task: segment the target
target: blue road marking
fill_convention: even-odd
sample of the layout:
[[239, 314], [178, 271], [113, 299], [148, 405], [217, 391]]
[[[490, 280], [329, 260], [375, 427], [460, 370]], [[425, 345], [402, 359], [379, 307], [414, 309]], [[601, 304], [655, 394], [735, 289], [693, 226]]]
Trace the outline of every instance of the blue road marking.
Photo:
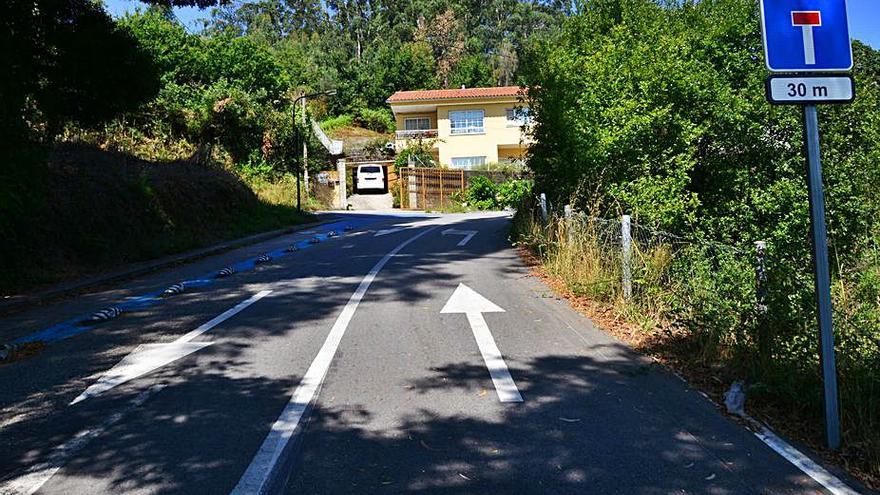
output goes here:
[[[54, 343], [92, 330], [101, 325], [84, 323], [93, 313], [87, 313], [43, 329], [12, 341], [12, 345], [33, 342]], [[173, 298], [162, 297], [164, 290], [160, 290], [145, 294], [127, 298], [124, 302], [114, 305], [126, 312], [145, 309], [162, 303]], [[348, 224], [356, 228], [385, 219], [385, 217], [373, 218], [351, 218], [347, 220], [328, 224], [320, 227], [328, 232], [333, 230], [340, 231]], [[192, 280], [187, 280], [182, 282], [187, 289], [204, 287], [215, 283], [220, 280], [216, 278], [216, 270]], [[231, 265], [237, 273], [253, 271], [257, 265], [258, 256]], [[296, 254], [283, 248], [269, 253], [273, 260]], [[321, 244], [310, 244], [308, 239], [295, 243], [296, 247], [300, 250], [308, 249]], [[327, 234], [318, 234], [313, 236], [320, 238], [322, 242], [330, 238]], [[306, 232], [300, 232], [293, 235], [301, 235]]]

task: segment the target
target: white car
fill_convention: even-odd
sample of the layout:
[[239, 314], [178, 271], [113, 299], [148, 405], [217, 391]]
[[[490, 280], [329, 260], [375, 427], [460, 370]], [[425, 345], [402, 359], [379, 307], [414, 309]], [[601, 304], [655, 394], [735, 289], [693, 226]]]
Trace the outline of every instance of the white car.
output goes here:
[[358, 165], [356, 176], [357, 178], [357, 191], [372, 190], [385, 191], [385, 180], [382, 166], [377, 165]]

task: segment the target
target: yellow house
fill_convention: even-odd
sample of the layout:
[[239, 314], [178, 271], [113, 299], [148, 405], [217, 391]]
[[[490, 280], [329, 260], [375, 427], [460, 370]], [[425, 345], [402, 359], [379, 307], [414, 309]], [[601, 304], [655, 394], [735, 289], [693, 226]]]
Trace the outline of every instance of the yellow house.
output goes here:
[[527, 109], [522, 102], [526, 89], [518, 87], [490, 87], [416, 91], [397, 91], [387, 101], [395, 117], [397, 129], [395, 146], [398, 152], [404, 149], [415, 139], [434, 139], [434, 158], [443, 166], [466, 169], [502, 162], [521, 162], [529, 143], [527, 135], [522, 131], [529, 118]]

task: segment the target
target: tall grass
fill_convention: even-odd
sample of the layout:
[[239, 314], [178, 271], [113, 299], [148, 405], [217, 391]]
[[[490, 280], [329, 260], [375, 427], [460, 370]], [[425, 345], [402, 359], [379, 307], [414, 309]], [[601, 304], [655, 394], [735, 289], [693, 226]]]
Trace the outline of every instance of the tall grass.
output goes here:
[[[747, 379], [751, 404], [781, 424], [799, 424], [795, 430], [817, 445], [823, 444], [822, 386], [811, 292], [804, 297], [802, 281], [794, 281], [782, 270], [774, 271], [773, 259], [767, 261], [771, 279], [767, 313], [758, 310], [753, 251], [706, 241], [687, 241], [667, 234], [650, 232], [633, 225], [632, 298], [623, 298], [620, 222], [578, 216], [568, 220], [554, 215], [544, 224], [531, 205], [527, 204], [515, 215], [512, 238], [538, 255], [547, 273], [563, 282], [571, 293], [608, 305], [620, 317], [638, 325], [652, 347], [644, 350], [673, 356], [676, 361], [705, 371], [726, 384], [735, 379]], [[863, 265], [840, 270], [834, 286], [835, 324], [845, 461], [872, 478], [880, 481], [880, 262], [880, 256], [868, 256]], [[787, 311], [781, 305], [801, 304], [797, 311]], [[799, 319], [788, 318], [790, 314], [800, 315]]]
[[[297, 199], [297, 188], [295, 175], [285, 175], [273, 180], [269, 180], [257, 177], [247, 179], [247, 183], [261, 201], [270, 205], [278, 206], [295, 207]], [[300, 183], [300, 200], [304, 211], [315, 211], [325, 209], [329, 209], [329, 205], [319, 200], [314, 194], [307, 195], [304, 183]]]

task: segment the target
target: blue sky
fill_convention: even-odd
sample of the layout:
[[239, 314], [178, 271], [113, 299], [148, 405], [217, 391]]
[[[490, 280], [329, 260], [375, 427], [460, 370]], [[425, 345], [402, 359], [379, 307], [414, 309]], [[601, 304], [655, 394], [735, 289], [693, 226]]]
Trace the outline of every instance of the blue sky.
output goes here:
[[[848, 0], [848, 6], [852, 36], [880, 50], [880, 0]], [[196, 8], [188, 7], [175, 9], [176, 14], [183, 24], [191, 30], [195, 31], [201, 28], [200, 19], [209, 16], [210, 9], [200, 10]], [[136, 0], [104, 0], [108, 10], [114, 17], [123, 15], [128, 11], [132, 11], [143, 4]]]

